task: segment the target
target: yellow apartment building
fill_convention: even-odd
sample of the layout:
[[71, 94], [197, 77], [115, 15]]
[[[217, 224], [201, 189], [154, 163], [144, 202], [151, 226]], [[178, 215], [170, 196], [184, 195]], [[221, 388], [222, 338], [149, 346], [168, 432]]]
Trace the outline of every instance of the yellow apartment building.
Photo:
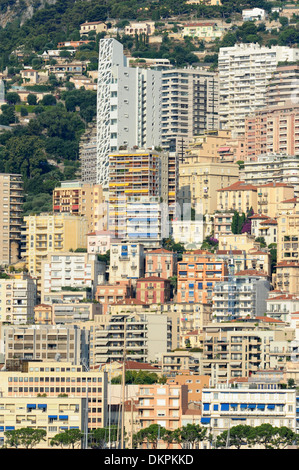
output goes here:
[[0, 201], [1, 205], [0, 218], [0, 265], [7, 265], [16, 263], [19, 259], [20, 251], [22, 217], [23, 189], [23, 185], [22, 176], [17, 174], [8, 174], [0, 173]]
[[[45, 440], [40, 441], [34, 448], [44, 449], [49, 448], [53, 448], [50, 444], [51, 439], [57, 434], [69, 429], [77, 429], [84, 432], [84, 416], [86, 405], [86, 398], [52, 397], [37, 397], [30, 399], [23, 397], [7, 397], [2, 395], [0, 398], [0, 446], [6, 445], [6, 439], [5, 432], [11, 430], [16, 430], [24, 428], [40, 429], [44, 429], [46, 432]], [[78, 442], [74, 448], [81, 448], [81, 442]]]
[[277, 219], [277, 230], [278, 234], [277, 253], [277, 261], [278, 263], [282, 261], [293, 262], [299, 263], [299, 213], [292, 213], [290, 214], [286, 214], [280, 215]]
[[241, 250], [247, 253], [251, 250], [253, 250], [259, 247], [259, 244], [255, 244], [255, 237], [247, 233], [241, 234], [233, 234], [223, 235], [219, 236], [219, 250]]
[[24, 217], [25, 227], [25, 238], [26, 242], [24, 256], [29, 273], [37, 279], [37, 290], [39, 295], [41, 288], [42, 264], [43, 260], [46, 260], [49, 252], [54, 253], [59, 253], [73, 250], [74, 251], [79, 248], [87, 248], [88, 221], [86, 216], [78, 216], [66, 213], [53, 214], [47, 213], [43, 213], [39, 215], [31, 215]]
[[257, 187], [249, 183], [245, 183], [244, 181], [237, 181], [229, 186], [218, 189], [217, 194], [217, 211], [224, 211], [235, 210], [240, 213], [244, 212], [245, 214], [252, 208], [255, 214], [258, 206], [257, 201]]
[[[76, 366], [69, 362], [27, 361], [19, 361], [13, 360], [6, 363], [6, 370], [0, 373], [0, 388], [3, 397], [9, 399], [12, 404], [21, 399], [28, 404], [49, 404], [50, 416], [54, 410], [50, 408], [50, 401], [55, 404], [57, 411], [52, 414], [58, 416], [52, 418], [52, 426], [56, 427], [55, 434], [59, 432], [59, 427], [63, 425], [70, 429], [71, 426], [79, 426], [82, 431], [82, 420], [72, 419], [71, 416], [80, 416], [80, 410], [72, 413], [72, 404], [80, 404], [80, 400], [88, 398], [88, 430], [104, 427], [107, 422], [107, 374], [98, 370], [88, 371], [81, 365]], [[21, 411], [16, 414], [26, 416], [26, 412]], [[59, 415], [68, 415], [62, 420]], [[50, 419], [46, 412], [45, 419]], [[84, 415], [87, 409], [84, 404]], [[0, 422], [2, 413], [0, 409]], [[62, 394], [66, 396], [61, 399]], [[0, 396], [0, 405], [2, 399]]]
[[67, 181], [65, 182], [61, 182], [61, 186], [54, 189], [53, 194], [53, 210], [54, 214], [59, 213], [67, 213], [87, 217], [88, 225], [88, 231], [101, 230], [106, 229], [107, 225], [107, 208], [103, 191], [102, 186], [98, 184], [84, 183], [80, 181]]
[[257, 185], [257, 195], [258, 213], [263, 214], [271, 218], [278, 217], [280, 205], [282, 201], [289, 200], [294, 198], [294, 187], [290, 185], [283, 183], [277, 183], [274, 182], [263, 185]]
[[196, 158], [191, 157], [185, 160], [179, 167], [179, 183], [178, 198], [181, 205], [187, 204], [191, 204], [191, 207], [195, 208], [197, 213], [206, 214], [213, 214], [217, 207], [217, 190], [221, 190], [229, 185], [232, 185], [239, 180], [239, 165], [231, 163], [220, 163], [207, 161], [205, 162], [196, 162]]
[[275, 287], [289, 294], [294, 294], [299, 295], [299, 261], [294, 262], [290, 261], [281, 261], [277, 263], [276, 270], [275, 283]]

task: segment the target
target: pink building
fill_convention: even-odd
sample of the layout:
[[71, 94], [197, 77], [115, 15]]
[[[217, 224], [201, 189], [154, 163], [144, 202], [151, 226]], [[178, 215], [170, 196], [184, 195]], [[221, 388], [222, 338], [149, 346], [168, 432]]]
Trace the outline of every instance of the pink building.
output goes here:
[[138, 419], [141, 429], [145, 428], [153, 424], [158, 424], [166, 429], [173, 430], [181, 427], [181, 417], [188, 408], [188, 385], [168, 384], [154, 384], [152, 385], [140, 385], [138, 394], [137, 395], [138, 402], [136, 406], [138, 413]]
[[170, 282], [168, 279], [164, 279], [156, 276], [149, 276], [151, 277], [142, 278], [138, 279], [136, 289], [136, 299], [146, 303], [147, 304], [151, 304], [164, 303], [170, 300], [170, 292], [171, 294]]
[[105, 230], [101, 231], [95, 231], [88, 234], [87, 235], [87, 249], [88, 253], [93, 254], [104, 254], [109, 250], [110, 250], [111, 243], [113, 243], [116, 241], [113, 236], [113, 233], [109, 231], [103, 231]]
[[167, 279], [172, 276], [176, 274], [177, 266], [177, 254], [162, 248], [146, 252], [146, 272], [145, 277], [155, 276]]

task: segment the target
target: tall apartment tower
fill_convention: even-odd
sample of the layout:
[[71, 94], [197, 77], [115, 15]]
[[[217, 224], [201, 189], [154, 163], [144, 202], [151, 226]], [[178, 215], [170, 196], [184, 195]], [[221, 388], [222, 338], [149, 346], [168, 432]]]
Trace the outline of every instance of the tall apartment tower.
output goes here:
[[231, 129], [235, 131], [237, 135], [243, 134], [245, 130], [245, 116], [258, 110], [266, 105], [266, 91], [268, 82], [279, 63], [284, 61], [295, 62], [299, 59], [299, 49], [282, 46], [273, 46], [270, 48], [256, 44], [239, 44], [232, 47], [220, 48], [218, 61], [219, 77], [219, 117], [221, 129]]
[[100, 40], [99, 53], [98, 84], [97, 93], [97, 158], [95, 168], [97, 183], [102, 184], [104, 188], [108, 187], [109, 177], [109, 153], [118, 151], [120, 147], [131, 148], [136, 146], [142, 149], [161, 145], [160, 133], [161, 91], [161, 72], [157, 71], [129, 67], [126, 58], [123, 53], [123, 46], [113, 38]]
[[290, 105], [299, 105], [299, 65], [280, 65], [273, 73], [271, 79], [268, 83], [267, 87], [266, 96], [266, 102], [267, 106], [271, 107], [276, 106], [283, 106], [287, 103]]
[[0, 265], [7, 265], [15, 263], [18, 261], [20, 252], [22, 215], [23, 191], [23, 185], [22, 176], [17, 174], [4, 174], [0, 174], [0, 202], [1, 206], [0, 217]]
[[174, 69], [162, 71], [162, 146], [166, 151], [181, 153], [182, 149], [187, 146], [194, 136], [201, 134], [207, 130], [218, 130], [218, 99], [219, 91], [218, 78], [215, 73], [189, 68], [191, 69]]
[[97, 159], [97, 128], [96, 123], [92, 122], [88, 126], [85, 132], [82, 136], [79, 145], [79, 156], [81, 164], [81, 182], [86, 183], [96, 184], [97, 180], [96, 175], [95, 166]]

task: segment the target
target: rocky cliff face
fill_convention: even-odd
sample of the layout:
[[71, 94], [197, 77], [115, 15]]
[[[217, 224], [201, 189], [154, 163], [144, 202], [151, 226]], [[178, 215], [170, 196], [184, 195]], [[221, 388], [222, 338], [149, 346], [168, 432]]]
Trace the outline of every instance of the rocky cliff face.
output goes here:
[[28, 19], [29, 19], [33, 16], [34, 12], [45, 7], [47, 3], [49, 5], [55, 4], [58, 0], [2, 0], [0, 3], [0, 25], [3, 29], [9, 23], [14, 21], [17, 19], [19, 20], [21, 25]]

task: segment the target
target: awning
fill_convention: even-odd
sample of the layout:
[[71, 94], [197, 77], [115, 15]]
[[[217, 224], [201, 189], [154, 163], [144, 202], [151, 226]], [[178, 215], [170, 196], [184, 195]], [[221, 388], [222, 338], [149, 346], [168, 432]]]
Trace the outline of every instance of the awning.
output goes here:
[[274, 404], [271, 404], [267, 405], [267, 408], [270, 409], [274, 409], [275, 407], [275, 405]]
[[259, 409], [263, 409], [264, 411], [265, 407], [265, 404], [258, 404], [257, 407]]
[[57, 415], [49, 415], [48, 418], [51, 419], [57, 419]]
[[229, 404], [221, 404], [221, 411], [229, 411]]
[[211, 418], [202, 417], [201, 419], [201, 423], [204, 424], [209, 424], [211, 419]]
[[59, 415], [59, 419], [62, 420], [68, 420], [68, 416], [66, 415]]
[[248, 408], [253, 409], [257, 408], [256, 407], [256, 404], [248, 404]]
[[234, 403], [229, 405], [232, 407], [237, 407], [239, 405]]
[[38, 404], [38, 408], [41, 409], [47, 408], [47, 404]]
[[209, 410], [209, 406], [211, 406], [207, 403], [204, 404], [204, 409], [203, 407], [204, 411], [208, 411]]
[[27, 404], [27, 408], [34, 409], [36, 409], [36, 404]]
[[241, 409], [247, 409], [248, 404], [247, 406], [247, 404], [242, 404], [240, 405]]
[[222, 147], [218, 148], [218, 150], [219, 152], [224, 151], [229, 151], [230, 149], [230, 147]]

